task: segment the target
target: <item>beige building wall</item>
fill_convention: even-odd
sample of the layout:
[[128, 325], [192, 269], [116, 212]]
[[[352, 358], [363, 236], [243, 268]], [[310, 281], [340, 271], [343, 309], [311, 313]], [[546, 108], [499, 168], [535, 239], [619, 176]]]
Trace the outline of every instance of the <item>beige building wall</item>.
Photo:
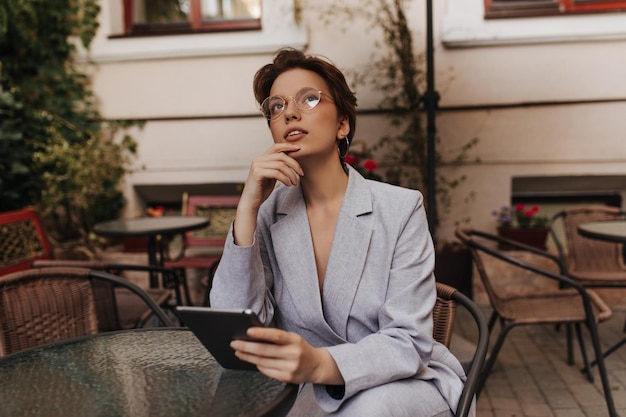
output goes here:
[[[452, 238], [455, 225], [467, 217], [474, 226], [488, 230], [496, 228], [489, 212], [510, 200], [513, 176], [589, 175], [626, 175], [626, 84], [622, 81], [626, 60], [626, 14], [483, 21], [481, 0], [434, 0], [436, 84], [442, 100], [437, 123], [443, 155], [453, 152], [473, 137], [480, 139], [471, 156], [480, 158], [481, 162], [444, 168], [445, 172], [466, 174], [467, 180], [456, 192], [451, 212], [443, 214], [438, 234], [441, 239]], [[189, 184], [245, 181], [250, 159], [271, 145], [265, 121], [258, 115], [250, 87], [256, 69], [270, 61], [274, 50], [287, 44], [329, 57], [344, 71], [363, 67], [378, 50], [376, 42], [381, 36], [364, 21], [340, 19], [324, 25], [318, 12], [332, 1], [298, 1], [304, 8], [297, 24], [292, 0], [264, 0], [263, 5], [263, 31], [138, 38], [109, 38], [122, 30], [120, 2], [102, 2], [101, 26], [90, 54], [95, 63], [94, 86], [103, 116], [110, 118], [136, 118], [149, 120], [144, 129], [133, 132], [139, 143], [138, 171], [129, 177], [125, 189], [129, 202], [125, 216], [143, 211], [142, 203], [133, 190], [139, 184]], [[358, 122], [357, 139], [373, 142], [390, 129], [385, 117], [361, 115]], [[410, 1], [409, 18], [416, 35], [415, 48], [422, 52], [425, 47], [425, 0]], [[358, 87], [359, 110], [374, 110], [380, 96], [369, 88]], [[463, 202], [469, 192], [475, 195], [470, 203]], [[344, 2], [359, 7], [359, 0]]]

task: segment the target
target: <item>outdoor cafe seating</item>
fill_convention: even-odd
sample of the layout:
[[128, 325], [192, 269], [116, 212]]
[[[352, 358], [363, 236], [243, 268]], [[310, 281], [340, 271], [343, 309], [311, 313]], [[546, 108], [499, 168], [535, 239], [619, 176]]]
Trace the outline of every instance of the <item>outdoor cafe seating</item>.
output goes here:
[[11, 273], [0, 276], [0, 344], [0, 356], [9, 354], [40, 345], [81, 336], [97, 334], [100, 330], [99, 322], [117, 316], [114, 287], [123, 287], [137, 296], [158, 320], [159, 325], [172, 327], [173, 323], [150, 296], [139, 287], [127, 280], [109, 273], [81, 268], [67, 268], [52, 267], [48, 268], [36, 268]]
[[[603, 299], [592, 290], [587, 289], [569, 277], [560, 274], [558, 257], [542, 250], [488, 233], [468, 228], [458, 228], [455, 235], [471, 250], [475, 265], [492, 308], [492, 314], [489, 321], [489, 328], [492, 333], [497, 321], [500, 326], [500, 331], [492, 348], [482, 372], [482, 379], [478, 388], [478, 393], [482, 390], [508, 334], [515, 326], [544, 325], [573, 325], [576, 330], [583, 360], [583, 366], [589, 380], [593, 382], [593, 370], [587, 357], [586, 347], [581, 330], [583, 326], [587, 328], [605, 397], [606, 405], [611, 416], [617, 415], [602, 353], [597, 325], [611, 317], [612, 311]], [[507, 252], [498, 249], [498, 244], [505, 244], [515, 249]]]
[[[567, 208], [556, 213], [552, 218], [550, 224], [550, 231], [559, 254], [562, 272], [587, 288], [605, 289], [626, 288], [626, 244], [626, 236], [622, 236], [621, 241], [596, 239], [584, 236], [579, 231], [579, 226], [595, 222], [626, 221], [626, 212], [619, 208], [603, 205], [587, 205], [585, 206]], [[612, 346], [605, 350], [604, 357], [614, 352], [626, 343], [626, 336]], [[626, 316], [623, 330], [626, 334]]]
[[[155, 272], [161, 275], [162, 285], [158, 288], [141, 287], [161, 308], [169, 308], [180, 299], [173, 300], [173, 287], [177, 287], [178, 278], [173, 270], [146, 265], [139, 265], [105, 262], [94, 260], [74, 260], [54, 259], [53, 252], [44, 231], [37, 211], [33, 208], [0, 213], [0, 230], [3, 237], [0, 241], [0, 276], [14, 272], [25, 271], [35, 267], [73, 267], [93, 269], [120, 275], [125, 271], [142, 271], [146, 273]], [[124, 288], [119, 286], [114, 289], [115, 302], [117, 310], [116, 316], [102, 316], [99, 322], [100, 330], [112, 330], [129, 328], [143, 325], [152, 313], [144, 304], [139, 301], [136, 295]]]

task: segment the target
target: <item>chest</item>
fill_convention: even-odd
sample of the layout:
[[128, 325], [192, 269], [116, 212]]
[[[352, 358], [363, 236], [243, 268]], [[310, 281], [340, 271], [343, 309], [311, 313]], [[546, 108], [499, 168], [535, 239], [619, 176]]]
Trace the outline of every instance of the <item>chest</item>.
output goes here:
[[325, 209], [307, 209], [307, 214], [317, 272], [320, 290], [322, 289], [334, 237], [339, 213], [339, 206]]

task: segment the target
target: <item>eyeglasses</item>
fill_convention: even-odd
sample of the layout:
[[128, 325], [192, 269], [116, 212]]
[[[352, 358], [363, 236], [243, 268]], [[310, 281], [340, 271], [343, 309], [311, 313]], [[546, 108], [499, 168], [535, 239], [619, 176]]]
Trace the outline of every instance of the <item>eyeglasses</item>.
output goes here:
[[295, 96], [281, 97], [283, 96], [271, 96], [267, 98], [262, 102], [260, 107], [263, 114], [268, 120], [272, 120], [278, 118], [285, 110], [287, 103], [287, 99], [291, 98], [298, 109], [305, 111], [312, 110], [320, 103], [322, 95], [326, 96], [332, 101], [333, 101], [330, 96], [323, 92], [311, 87], [305, 87], [298, 91]]

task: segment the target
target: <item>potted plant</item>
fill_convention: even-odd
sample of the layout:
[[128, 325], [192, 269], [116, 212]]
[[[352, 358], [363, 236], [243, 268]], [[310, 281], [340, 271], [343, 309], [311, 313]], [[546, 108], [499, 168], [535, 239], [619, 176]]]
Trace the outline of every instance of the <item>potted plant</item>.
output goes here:
[[0, 7], [0, 155], [0, 176], [3, 180], [0, 189], [0, 212], [30, 206], [37, 207], [48, 238], [55, 250], [55, 257], [90, 257], [101, 244], [90, 231], [96, 222], [116, 218], [126, 201], [120, 187], [124, 176], [132, 169], [138, 145], [127, 133], [126, 128], [142, 125], [133, 121], [104, 120], [98, 110], [88, 74], [89, 66], [81, 64], [75, 59], [78, 41], [87, 49], [96, 32], [100, 7], [97, 0], [46, 2], [7, 0]]
[[374, 172], [378, 169], [378, 164], [364, 142], [356, 141], [352, 145], [350, 151], [344, 158], [345, 163], [351, 166], [361, 174], [365, 178], [378, 181], [382, 181], [382, 177], [378, 173]]
[[[535, 205], [528, 207], [523, 204], [518, 204], [514, 206], [504, 205], [498, 210], [493, 210], [492, 215], [496, 218], [498, 234], [502, 237], [528, 245], [542, 250], [546, 250], [546, 242], [549, 230], [548, 226], [549, 220], [547, 216], [539, 214], [540, 208]], [[501, 244], [498, 247], [503, 250], [510, 250], [515, 249], [509, 245]]]

